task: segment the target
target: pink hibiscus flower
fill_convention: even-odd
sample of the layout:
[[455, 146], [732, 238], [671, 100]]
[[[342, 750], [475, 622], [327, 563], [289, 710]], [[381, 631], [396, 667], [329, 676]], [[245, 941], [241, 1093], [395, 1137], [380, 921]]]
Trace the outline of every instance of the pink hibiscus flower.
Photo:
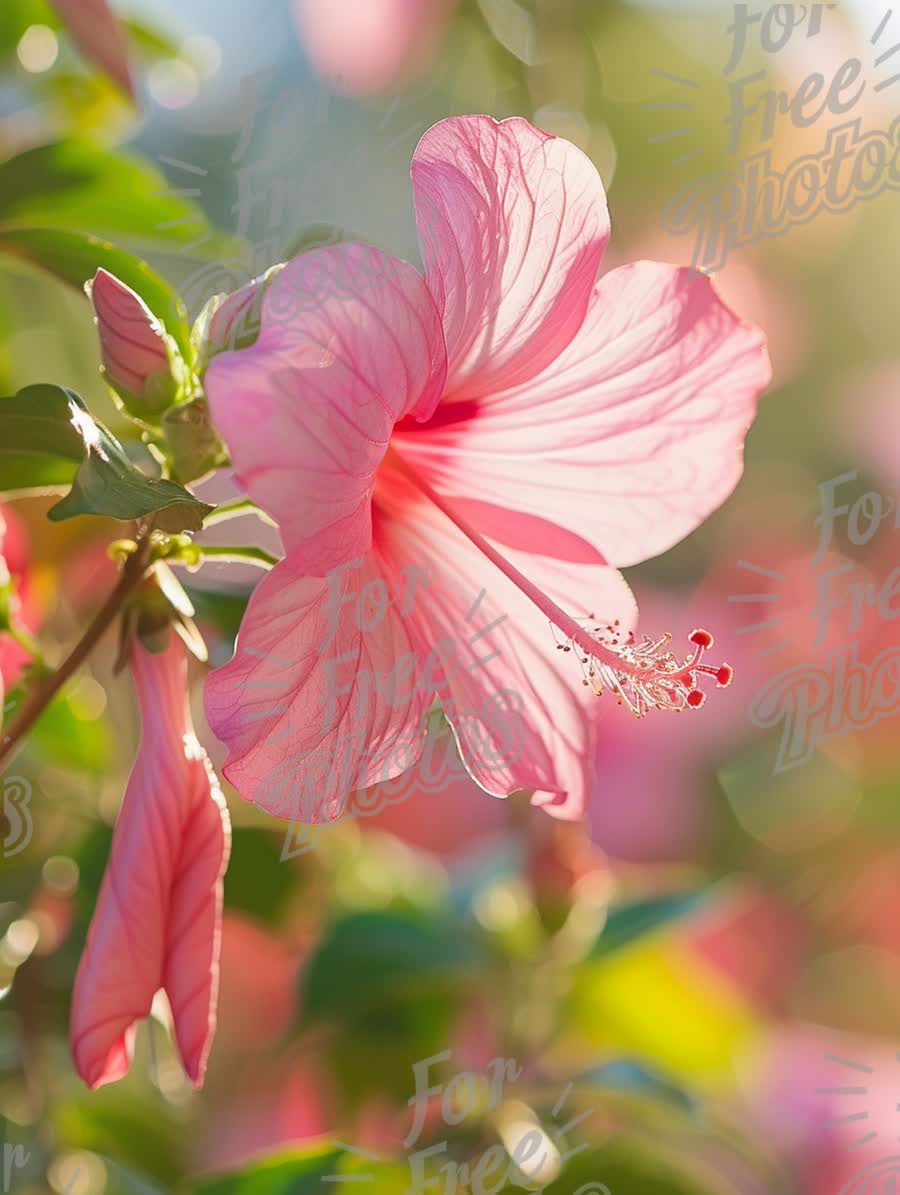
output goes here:
[[156, 655], [135, 644], [130, 661], [140, 706], [142, 740], [114, 832], [111, 854], [75, 982], [71, 1018], [71, 1048], [78, 1073], [92, 1089], [123, 1077], [129, 1069], [137, 1021], [149, 1015], [156, 992], [165, 989], [171, 1006], [177, 1043], [188, 1074], [195, 1085], [201, 1085], [214, 1031], [223, 892], [222, 881], [230, 850], [230, 827], [224, 799], [208, 758], [194, 735], [187, 703], [187, 666], [184, 646], [173, 633], [168, 648]]
[[662, 638], [633, 640], [634, 601], [617, 568], [661, 553], [696, 527], [730, 493], [742, 471], [742, 442], [770, 373], [762, 336], [722, 305], [708, 279], [692, 271], [642, 261], [596, 278], [610, 230], [604, 191], [594, 166], [577, 148], [516, 118], [501, 123], [479, 116], [446, 119], [426, 133], [413, 156], [412, 177], [425, 274], [365, 244], [340, 244], [304, 253], [267, 280], [256, 343], [214, 355], [205, 376], [212, 410], [245, 491], [278, 521], [287, 554], [252, 595], [233, 660], [208, 678], [207, 711], [212, 728], [230, 749], [224, 772], [243, 796], [277, 815], [315, 821], [338, 816], [350, 792], [398, 775], [421, 754], [426, 711], [440, 700], [472, 776], [488, 792], [502, 796], [523, 788], [556, 816], [579, 816], [592, 781], [593, 693], [609, 690], [639, 715], [656, 706], [680, 710], [702, 704], [701, 673], [725, 685], [731, 673], [700, 662], [712, 636], [696, 631], [688, 659], [678, 660]]

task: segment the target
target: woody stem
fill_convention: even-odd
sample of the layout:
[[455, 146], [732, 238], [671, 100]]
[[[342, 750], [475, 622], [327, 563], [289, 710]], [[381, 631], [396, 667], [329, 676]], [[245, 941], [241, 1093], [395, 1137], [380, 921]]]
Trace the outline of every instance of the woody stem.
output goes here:
[[127, 558], [118, 582], [76, 645], [62, 664], [30, 693], [13, 721], [0, 737], [0, 770], [10, 761], [21, 746], [25, 736], [69, 678], [75, 673], [97, 644], [123, 607], [127, 599], [143, 579], [149, 562], [149, 528], [144, 528], [137, 538], [137, 550]]

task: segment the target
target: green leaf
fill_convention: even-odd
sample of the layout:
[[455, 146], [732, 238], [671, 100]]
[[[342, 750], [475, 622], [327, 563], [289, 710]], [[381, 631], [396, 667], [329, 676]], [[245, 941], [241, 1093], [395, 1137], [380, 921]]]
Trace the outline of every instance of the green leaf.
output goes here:
[[703, 892], [690, 891], [646, 899], [616, 906], [610, 910], [606, 923], [591, 953], [591, 957], [599, 958], [628, 946], [640, 938], [688, 915], [698, 907], [704, 898]]
[[[333, 1195], [348, 1195], [359, 1190], [361, 1184], [380, 1195], [402, 1195], [409, 1185], [410, 1175], [408, 1166], [362, 1160], [341, 1149], [314, 1147], [279, 1154], [256, 1162], [238, 1172], [204, 1177], [195, 1184], [196, 1195], [318, 1195], [326, 1189]], [[347, 1181], [339, 1181], [340, 1174], [348, 1176]]]
[[179, 54], [179, 46], [178, 41], [156, 29], [149, 26], [134, 18], [128, 18], [120, 16], [120, 23], [126, 31], [133, 45], [142, 56], [150, 60], [178, 58]]
[[293, 891], [297, 876], [297, 870], [281, 863], [281, 835], [256, 827], [233, 828], [231, 860], [224, 881], [224, 902], [226, 908], [241, 910], [269, 925], [277, 926]]
[[32, 148], [0, 164], [0, 222], [78, 230], [103, 235], [124, 235], [186, 246], [212, 233], [204, 212], [189, 199], [172, 193], [163, 175], [136, 157], [72, 139]]
[[49, 272], [62, 281], [81, 290], [100, 266], [113, 274], [137, 293], [174, 339], [184, 359], [191, 362], [193, 353], [186, 309], [174, 289], [139, 258], [92, 234], [44, 227], [8, 227], [0, 227], [0, 252], [15, 256]]
[[222, 657], [216, 659], [213, 663], [224, 663], [231, 657], [235, 640], [248, 603], [251, 591], [217, 591], [186, 585], [185, 589], [195, 609], [195, 615], [198, 622], [207, 623], [224, 638], [225, 642], [218, 647]]
[[370, 1098], [402, 1107], [414, 1091], [414, 1063], [445, 1050], [465, 993], [477, 978], [483, 978], [482, 956], [461, 932], [445, 920], [395, 912], [354, 913], [337, 922], [326, 935], [306, 967], [300, 1004], [305, 1025], [327, 1022], [338, 1027], [329, 1048], [329, 1063], [346, 1110], [363, 1107]]
[[108, 722], [94, 714], [75, 685], [63, 691], [44, 711], [29, 734], [28, 745], [54, 764], [99, 776], [108, 773], [113, 753], [110, 727]]
[[94, 1092], [78, 1091], [55, 1106], [53, 1127], [60, 1145], [67, 1150], [88, 1150], [101, 1154], [162, 1184], [164, 1189], [171, 1191], [185, 1167], [185, 1143], [172, 1110], [153, 1098], [151, 1091], [131, 1085], [127, 1088], [127, 1097], [120, 1087], [107, 1087]]
[[85, 937], [99, 897], [99, 893], [111, 850], [112, 840], [112, 827], [104, 822], [97, 821], [91, 825], [87, 834], [73, 854], [78, 867], [79, 879], [75, 900], [75, 917], [73, 937], [80, 946]]
[[93, 418], [76, 392], [55, 385], [36, 385], [20, 390], [15, 397], [0, 399], [0, 493], [23, 488], [47, 492], [71, 482], [70, 492], [47, 513], [51, 520], [58, 521], [83, 514], [95, 514], [129, 521], [156, 513], [156, 525], [164, 531], [198, 530], [212, 507], [194, 498], [186, 489], [169, 480], [148, 478], [131, 462], [119, 442]]
[[307, 1023], [350, 1017], [362, 1012], [381, 997], [401, 993], [422, 995], [443, 991], [476, 968], [482, 960], [481, 954], [451, 923], [392, 912], [360, 912], [338, 921], [324, 938], [305, 969], [303, 1000], [304, 1019]]

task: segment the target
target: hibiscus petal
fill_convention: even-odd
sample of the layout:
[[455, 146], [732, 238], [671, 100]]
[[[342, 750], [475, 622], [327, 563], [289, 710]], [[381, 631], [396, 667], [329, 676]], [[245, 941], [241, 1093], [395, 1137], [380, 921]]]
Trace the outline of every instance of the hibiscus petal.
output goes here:
[[[591, 791], [597, 698], [584, 687], [576, 657], [557, 650], [552, 627], [525, 596], [434, 505], [418, 496], [402, 479], [394, 476], [380, 487], [375, 528], [398, 567], [428, 561], [432, 581], [427, 600], [417, 604], [414, 614], [422, 640], [441, 645], [447, 666], [436, 691], [452, 726], [469, 773], [487, 792], [504, 797], [519, 789], [533, 790], [535, 803], [546, 805], [550, 813], [569, 818], [581, 816]], [[574, 616], [602, 615], [608, 621], [618, 618], [625, 631], [637, 620], [634, 600], [620, 573], [595, 562], [559, 561], [509, 550], [505, 555], [550, 597]]]
[[643, 261], [612, 271], [598, 283], [588, 315], [577, 337], [553, 365], [530, 383], [498, 394], [458, 420], [437, 418], [426, 437], [411, 431], [397, 440], [397, 449], [420, 467], [428, 467], [435, 488], [454, 496], [454, 504], [486, 534], [513, 546], [530, 541], [538, 552], [575, 560], [570, 538], [574, 532], [611, 563], [624, 567], [663, 552], [697, 527], [731, 493], [743, 470], [742, 444], [754, 416], [757, 398], [771, 377], [762, 333], [738, 320], [718, 298], [709, 279], [693, 271]]
[[[227, 859], [226, 814], [205, 756], [191, 733], [186, 701], [187, 680], [184, 648], [174, 635], [166, 652], [154, 656], [135, 646], [132, 659], [142, 721], [142, 740], [114, 832], [111, 853], [74, 986], [71, 1021], [71, 1043], [76, 1069], [92, 1089], [122, 1077], [128, 1070], [137, 1022], [149, 1015], [155, 992], [169, 982], [179, 1044], [185, 1043], [184, 1059], [193, 1078], [199, 1078], [212, 1030], [211, 1014], [221, 899], [211, 881], [200, 924], [211, 934], [205, 943], [191, 936], [192, 951], [186, 951], [181, 937], [189, 898], [215, 875], [221, 876]], [[206, 1034], [199, 1033], [195, 1008], [188, 1009], [187, 991], [196, 991], [196, 1001], [206, 1003]], [[215, 818], [217, 832], [208, 832]], [[177, 977], [170, 965], [178, 961]]]
[[449, 364], [447, 392], [451, 399], [472, 398], [525, 382], [551, 363], [574, 337], [584, 318], [610, 228], [603, 185], [592, 162], [572, 144], [541, 132], [521, 117], [498, 122], [485, 115], [444, 119], [424, 135], [413, 157], [412, 173], [419, 237], [428, 283], [443, 317]]
[[385, 454], [395, 422], [405, 416], [427, 419], [439, 400], [445, 377], [445, 356], [438, 315], [423, 280], [408, 264], [361, 244], [342, 244], [309, 251], [292, 260], [271, 282], [264, 297], [261, 333], [252, 347], [217, 355], [206, 372], [206, 384], [215, 421], [230, 450], [238, 478], [250, 496], [280, 523], [285, 544], [303, 571], [320, 575], [365, 553], [371, 541], [370, 504], [376, 471]]
[[234, 658], [209, 676], [206, 688], [207, 714], [214, 733], [230, 747], [224, 773], [243, 797], [277, 816], [310, 823], [339, 817], [351, 792], [403, 773], [418, 758], [424, 739], [424, 723], [434, 688], [422, 675], [421, 656], [406, 611], [413, 606], [417, 576], [381, 568], [374, 552], [349, 567], [336, 569], [324, 578], [303, 576], [291, 555], [274, 568], [256, 589], [245, 614]]
[[223, 898], [223, 880], [230, 852], [230, 823], [224, 797], [205, 752], [193, 736], [186, 736], [183, 749], [191, 764], [190, 790], [184, 795], [185, 818], [167, 923], [167, 942], [163, 979], [172, 1010], [176, 1039], [186, 1070], [195, 1086], [201, 1086], [215, 1029]]

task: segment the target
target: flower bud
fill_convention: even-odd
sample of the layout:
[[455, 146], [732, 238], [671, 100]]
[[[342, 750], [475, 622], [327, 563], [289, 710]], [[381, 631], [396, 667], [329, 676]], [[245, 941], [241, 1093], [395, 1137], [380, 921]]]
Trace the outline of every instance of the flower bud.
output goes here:
[[271, 267], [263, 274], [231, 293], [214, 295], [206, 304], [195, 323], [193, 335], [202, 369], [216, 353], [247, 348], [254, 344], [260, 332], [263, 298], [269, 283], [283, 267], [283, 262]]
[[127, 412], [137, 419], [156, 423], [159, 415], [176, 401], [183, 374], [182, 364], [160, 322], [132, 289], [103, 269], [99, 269], [85, 288], [93, 304], [100, 343], [102, 371], [107, 382], [120, 398]]

